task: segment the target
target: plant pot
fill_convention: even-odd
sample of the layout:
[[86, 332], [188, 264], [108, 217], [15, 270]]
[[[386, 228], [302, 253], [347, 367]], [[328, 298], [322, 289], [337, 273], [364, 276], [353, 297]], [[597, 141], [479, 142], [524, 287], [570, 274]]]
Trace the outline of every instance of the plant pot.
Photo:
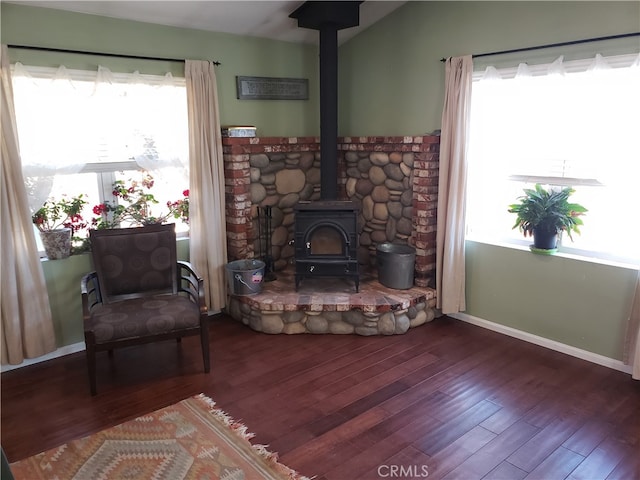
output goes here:
[[51, 260], [61, 259], [69, 257], [71, 253], [71, 242], [72, 232], [70, 228], [63, 228], [50, 231], [42, 232], [40, 234], [47, 257]]
[[558, 235], [555, 230], [539, 229], [535, 228], [533, 231], [534, 246], [536, 249], [547, 250], [552, 250], [557, 248], [557, 243]]

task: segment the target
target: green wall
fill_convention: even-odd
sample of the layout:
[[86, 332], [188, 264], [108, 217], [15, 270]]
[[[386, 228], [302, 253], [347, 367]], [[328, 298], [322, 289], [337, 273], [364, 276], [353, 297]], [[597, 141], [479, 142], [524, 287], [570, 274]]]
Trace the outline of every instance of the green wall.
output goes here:
[[[530, 2], [455, 2], [410, 1], [340, 47], [339, 64], [339, 134], [346, 136], [389, 135], [420, 135], [440, 128], [444, 91], [444, 66], [440, 58], [497, 51], [640, 31], [640, 2], [564, 2], [552, 1]], [[569, 58], [582, 52], [618, 53], [628, 51], [628, 46], [638, 48], [640, 36], [626, 40], [584, 44], [576, 47], [532, 52], [509, 56], [489, 57], [481, 61], [501, 64], [514, 59], [536, 62], [552, 59], [563, 53]]]
[[[248, 37], [156, 25], [56, 10], [1, 3], [1, 22], [0, 37], [3, 44], [27, 45], [170, 58], [218, 60], [223, 64], [216, 67], [221, 121], [222, 125], [256, 125], [259, 136], [319, 136], [318, 47]], [[180, 76], [184, 75], [183, 62], [164, 62], [118, 59], [106, 57], [37, 52], [17, 49], [10, 49], [11, 61], [50, 66], [65, 65], [70, 68], [95, 69], [98, 63], [117, 71], [130, 71], [139, 70], [143, 73], [162, 73], [169, 71]], [[309, 79], [309, 100], [237, 100], [235, 79], [236, 75], [305, 78]]]
[[474, 316], [618, 360], [622, 359], [626, 322], [630, 315], [637, 273], [634, 268], [624, 268], [587, 261], [580, 261], [560, 255], [552, 256], [535, 255], [528, 251], [468, 241], [466, 245], [467, 313]]
[[[412, 2], [406, 4], [341, 47], [339, 61], [340, 135], [358, 136], [373, 135], [416, 135], [440, 129], [444, 90], [444, 66], [440, 59], [446, 57], [503, 50], [640, 31], [640, 2]], [[541, 257], [525, 251], [467, 241], [467, 314], [618, 360], [622, 360], [623, 340], [637, 274], [636, 270], [560, 257]], [[586, 58], [598, 53], [614, 54], [640, 51], [640, 37], [489, 58], [473, 61], [477, 65], [515, 65], [521, 61], [536, 63], [551, 61], [561, 54], [568, 58]]]
[[80, 287], [81, 280], [84, 275], [92, 270], [92, 265], [89, 254], [81, 254], [58, 260], [45, 260], [41, 262], [43, 269], [48, 292], [57, 344], [59, 348], [84, 341], [82, 322], [82, 309]]
[[[409, 2], [339, 48], [339, 135], [415, 135], [439, 129], [443, 98], [444, 67], [439, 58], [623, 33], [640, 30], [640, 2]], [[317, 48], [281, 42], [174, 28], [1, 3], [1, 42], [33, 44], [65, 48], [106, 50], [122, 53], [221, 60], [223, 65], [217, 69], [222, 122], [228, 124], [247, 123], [256, 125], [261, 136], [317, 135], [319, 131]], [[634, 270], [560, 257], [542, 258], [524, 251], [468, 242], [467, 275], [468, 314], [545, 337], [618, 360], [622, 358], [622, 341], [636, 274]], [[79, 278], [90, 265], [86, 256], [43, 263], [49, 286], [60, 346], [82, 341], [79, 289]], [[311, 97], [310, 101], [239, 101], [235, 99], [235, 75], [309, 77]], [[96, 66], [97, 57], [48, 55], [12, 50], [12, 58], [54, 65], [63, 63], [73, 68]], [[568, 57], [586, 52], [619, 53], [639, 44], [637, 38], [620, 42], [587, 44], [567, 50]], [[112, 68], [137, 68], [150, 73], [171, 68], [179, 75], [182, 66], [157, 62], [131, 65], [101, 58], [100, 62]], [[560, 51], [529, 53], [527, 61], [547, 61]], [[500, 64], [513, 60], [508, 57], [497, 57]]]

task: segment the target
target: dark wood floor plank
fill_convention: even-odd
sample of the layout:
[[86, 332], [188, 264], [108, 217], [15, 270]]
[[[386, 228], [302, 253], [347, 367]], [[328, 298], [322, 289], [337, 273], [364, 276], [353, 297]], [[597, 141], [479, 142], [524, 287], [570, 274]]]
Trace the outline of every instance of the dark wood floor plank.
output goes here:
[[386, 459], [373, 469], [363, 475], [363, 478], [380, 480], [382, 478], [390, 478], [403, 480], [427, 479], [430, 475], [429, 466], [431, 462], [431, 458], [412, 446], [408, 446], [396, 454]]
[[329, 480], [363, 479], [372, 478], [370, 472], [384, 463], [385, 459], [408, 447], [406, 443], [387, 441], [380, 441], [359, 454], [351, 457], [348, 461], [341, 464], [330, 464], [324, 465], [320, 468], [330, 468], [322, 475]]
[[[403, 382], [415, 387], [391, 399], [382, 406], [390, 411], [398, 410], [399, 406], [420, 401], [420, 397], [436, 391], [441, 391], [445, 387], [469, 370], [469, 365], [475, 365], [483, 362], [490, 358], [495, 358], [492, 351], [477, 345], [465, 345], [464, 351], [458, 351], [445, 357], [445, 361], [440, 361], [414, 371], [402, 378]], [[447, 361], [451, 356], [455, 357], [455, 362]], [[430, 348], [429, 353], [433, 353]]]
[[[596, 366], [592, 369], [582, 373], [582, 366], [575, 358], [571, 358], [566, 369], [560, 369], [551, 381], [552, 391], [525, 415], [525, 421], [541, 428], [556, 418], [558, 410], [571, 411], [581, 413], [584, 417], [588, 417], [597, 409], [585, 407], [585, 401], [594, 389], [594, 385], [602, 384], [604, 377], [609, 373], [604, 367]], [[564, 396], [556, 395], [561, 384]]]
[[[508, 461], [520, 469], [530, 472], [533, 470], [570, 437], [577, 431], [585, 420], [583, 417], [577, 414], [569, 414], [567, 415], [558, 416], [515, 452], [508, 457]], [[522, 418], [526, 421], [526, 416]]]
[[514, 376], [507, 382], [493, 390], [492, 394], [487, 398], [492, 402], [519, 412], [525, 412], [534, 406], [538, 404], [541, 399], [549, 395], [556, 386], [559, 375], [558, 371], [552, 369], [548, 366], [540, 363], [534, 358], [523, 356], [522, 358], [528, 362], [520, 369], [520, 374]]
[[526, 477], [527, 479], [561, 480], [565, 479], [570, 472], [574, 470], [584, 459], [582, 456], [563, 447], [560, 447], [555, 450]]
[[386, 385], [396, 382], [399, 377], [418, 368], [422, 365], [434, 362], [434, 357], [429, 353], [420, 353], [423, 347], [418, 346], [391, 357], [387, 362], [379, 362], [361, 371], [354, 375], [350, 375], [340, 382], [339, 386], [331, 385], [327, 388], [321, 390], [322, 394], [322, 410], [328, 413], [337, 409], [342, 405], [352, 403]]
[[[373, 408], [362, 414], [341, 423], [331, 430], [323, 435], [316, 436], [311, 440], [300, 446], [286, 453], [287, 460], [306, 467], [315, 464], [315, 459], [320, 457], [325, 458], [331, 457], [335, 459], [342, 451], [348, 451], [350, 457], [355, 453], [360, 453], [362, 450], [352, 447], [351, 442], [356, 441], [359, 436], [388, 417], [388, 414], [383, 410], [379, 408]], [[343, 461], [349, 460], [347, 456]]]
[[[331, 465], [331, 469], [323, 475], [329, 480], [378, 478], [377, 473], [377, 467], [386, 464], [387, 460], [410, 446], [412, 440], [416, 438], [417, 433], [435, 428], [441, 423], [426, 414], [422, 417], [418, 416], [410, 422], [394, 431], [390, 435], [375, 437], [364, 434], [364, 448], [361, 453], [350, 458], [348, 462], [338, 465]], [[358, 442], [363, 439], [359, 437]]]
[[493, 440], [497, 435], [479, 426], [477, 426], [463, 435], [431, 457], [429, 468], [429, 480], [433, 479], [438, 480], [444, 477], [480, 449]]
[[506, 461], [503, 461], [493, 470], [488, 474], [484, 476], [482, 480], [521, 480], [525, 478], [528, 473], [518, 468]]
[[443, 424], [439, 427], [428, 433], [413, 444], [428, 455], [432, 456], [478, 425], [487, 418], [496, 412], [500, 407], [488, 401], [484, 400], [462, 411], [458, 417]]
[[[428, 397], [425, 397], [425, 402], [409, 406], [394, 413], [387, 412], [387, 418], [359, 435], [358, 441], [365, 449], [375, 444], [382, 438], [388, 438], [395, 434], [395, 439], [404, 442], [410, 442], [415, 438], [417, 433], [423, 431], [427, 428], [434, 428], [442, 424], [431, 416], [432, 410], [431, 406], [428, 401]], [[443, 395], [435, 393], [431, 395]], [[384, 403], [377, 407], [381, 408]]]
[[[311, 426], [312, 433], [319, 435], [324, 431], [340, 424], [347, 415], [354, 415], [355, 409], [361, 410], [369, 405], [378, 403], [394, 396], [408, 388], [395, 380], [396, 376], [415, 365], [431, 362], [430, 354], [419, 353], [422, 347], [413, 347], [390, 357], [394, 363], [394, 368], [389, 368], [390, 361], [374, 363], [369, 369], [361, 369], [352, 374], [342, 372], [344, 381], [335, 382], [330, 378], [320, 382], [323, 388], [314, 387], [311, 396], [300, 391], [300, 396], [307, 401], [301, 403], [302, 407], [290, 412], [285, 412], [281, 415], [272, 415], [270, 427], [272, 431], [280, 431], [285, 423], [289, 428], [294, 427], [303, 428], [308, 422], [314, 422]], [[339, 412], [341, 407], [352, 409], [344, 413]], [[323, 416], [317, 420], [313, 420], [318, 414]]]
[[563, 443], [563, 446], [585, 457], [589, 456], [594, 449], [607, 437], [613, 433], [613, 424], [598, 418], [592, 418], [587, 420], [576, 432]]
[[522, 411], [519, 409], [503, 407], [480, 424], [480, 426], [496, 434], [500, 434], [519, 421], [522, 416]]
[[[572, 471], [568, 478], [570, 480], [589, 480], [595, 478], [606, 478], [613, 471], [625, 454], [624, 445], [620, 445], [619, 441], [613, 438], [608, 438], [602, 442], [580, 463], [576, 469]], [[638, 454], [640, 457], [640, 450]]]
[[620, 447], [623, 454], [622, 458], [611, 473], [606, 478], [606, 480], [627, 480], [631, 479], [635, 480], [640, 478], [640, 455], [638, 455], [638, 445]]
[[430, 479], [463, 477], [488, 479], [501, 478], [585, 478], [616, 480], [640, 479], [640, 408], [640, 384], [624, 374], [445, 317], [398, 336], [372, 337], [325, 335], [262, 335], [222, 315], [211, 323], [212, 372], [204, 375], [197, 337], [185, 338], [181, 344], [169, 342], [117, 350], [113, 358], [101, 354], [98, 363], [98, 396], [89, 396], [85, 356], [82, 352], [1, 374], [1, 443], [11, 462], [131, 419], [201, 392], [211, 397], [222, 408], [256, 434], [254, 442], [268, 444], [286, 464], [320, 480], [380, 479], [380, 466], [395, 465], [399, 474], [418, 473], [414, 467], [426, 465]]
[[457, 479], [482, 478], [493, 470], [516, 450], [532, 438], [540, 429], [525, 422], [521, 421], [516, 423], [497, 436], [459, 465], [444, 478], [449, 479]]
[[[333, 350], [330, 355], [326, 351], [321, 357], [323, 361], [318, 362], [318, 356], [309, 356], [311, 367], [301, 369], [299, 364], [294, 371], [289, 364], [290, 378], [276, 382], [269, 376], [263, 376], [260, 383], [260, 395], [253, 395], [256, 391], [256, 385], [250, 381], [241, 386], [246, 394], [238, 403], [245, 408], [260, 408], [268, 404], [272, 401], [279, 401], [284, 390], [290, 395], [302, 395], [309, 392], [315, 382], [322, 380], [323, 384], [329, 383], [331, 378], [338, 380], [344, 377], [346, 371], [353, 371], [355, 366], [359, 364], [366, 364], [374, 357], [385, 356], [384, 345], [372, 343], [365, 343], [355, 346], [348, 342], [342, 342], [339, 348]], [[391, 344], [386, 348], [392, 348]]]

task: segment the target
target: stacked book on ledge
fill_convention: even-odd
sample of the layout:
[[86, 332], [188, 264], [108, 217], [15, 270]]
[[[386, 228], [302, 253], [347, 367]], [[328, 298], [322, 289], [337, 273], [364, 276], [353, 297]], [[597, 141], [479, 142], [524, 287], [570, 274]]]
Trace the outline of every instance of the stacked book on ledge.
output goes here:
[[223, 126], [221, 130], [223, 137], [256, 137], [256, 127], [252, 126]]

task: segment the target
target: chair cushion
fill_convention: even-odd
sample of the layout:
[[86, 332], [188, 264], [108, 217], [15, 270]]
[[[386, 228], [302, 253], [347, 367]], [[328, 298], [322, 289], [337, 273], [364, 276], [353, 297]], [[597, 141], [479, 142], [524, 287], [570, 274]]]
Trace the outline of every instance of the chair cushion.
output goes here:
[[96, 343], [103, 343], [111, 341], [141, 337], [171, 332], [199, 326], [200, 316], [198, 305], [183, 296], [171, 295], [159, 295], [127, 300], [95, 306], [90, 313], [90, 319], [86, 328], [94, 332]]
[[169, 225], [155, 225], [124, 229], [102, 230], [92, 230], [91, 244], [93, 260], [100, 278], [101, 292], [107, 304], [117, 300], [112, 297], [143, 292], [172, 292], [176, 278], [176, 241], [173, 223]]

